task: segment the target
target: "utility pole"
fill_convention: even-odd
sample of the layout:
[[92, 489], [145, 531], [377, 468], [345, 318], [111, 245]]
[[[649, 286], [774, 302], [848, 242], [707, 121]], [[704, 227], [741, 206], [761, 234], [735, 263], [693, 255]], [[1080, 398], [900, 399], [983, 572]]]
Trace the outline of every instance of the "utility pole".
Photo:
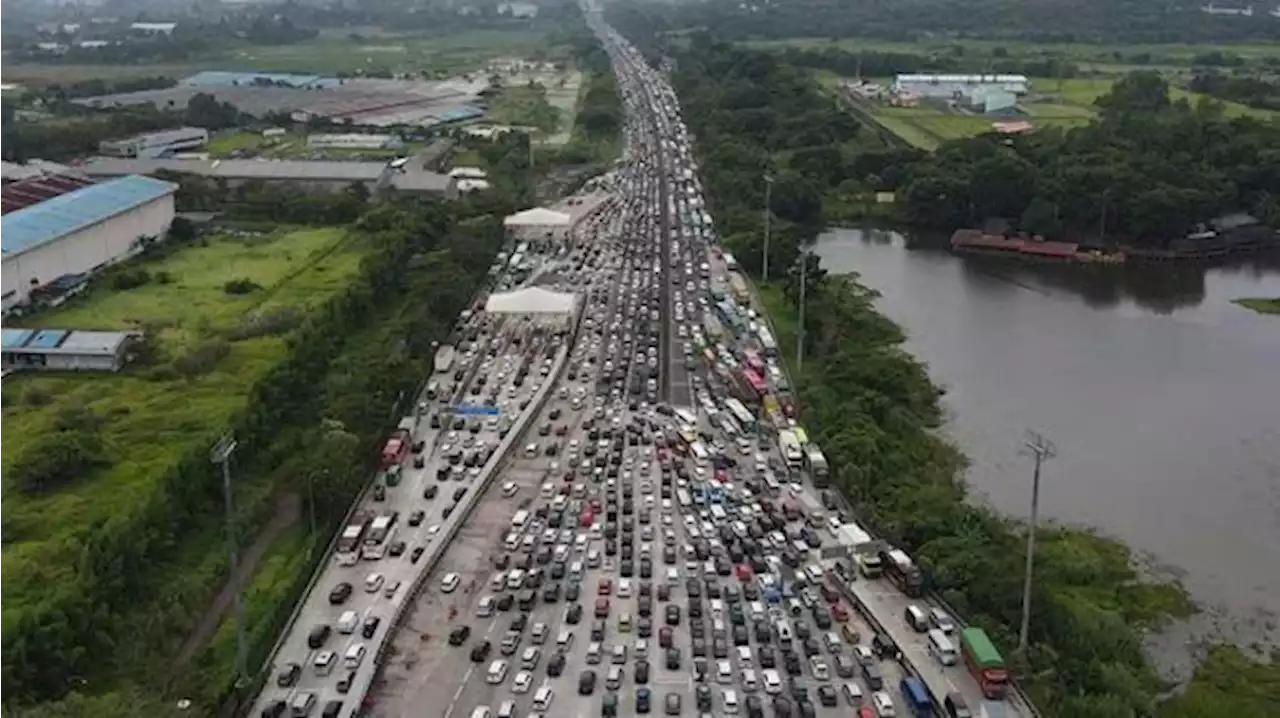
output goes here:
[[1033, 577], [1034, 554], [1038, 517], [1041, 470], [1043, 463], [1056, 456], [1056, 448], [1050, 440], [1035, 431], [1028, 431], [1023, 453], [1028, 453], [1033, 457], [1034, 465], [1032, 496], [1027, 542], [1020, 631], [1017, 651], [1024, 656], [1028, 648], [1031, 598]]
[[766, 173], [764, 179], [766, 186], [765, 191], [764, 214], [764, 229], [762, 263], [762, 278], [763, 282], [767, 283], [769, 279], [769, 252], [771, 221], [771, 193], [773, 182], [773, 178], [770, 174]]
[[245, 623], [241, 582], [238, 573], [238, 555], [235, 536], [230, 461], [238, 445], [231, 433], [227, 433], [220, 438], [211, 450], [210, 458], [212, 463], [221, 465], [223, 481], [225, 512], [230, 575], [236, 619], [236, 663], [238, 674], [237, 684], [248, 680], [247, 660], [245, 636]]
[[797, 341], [796, 348], [796, 373], [800, 372], [802, 368], [804, 342], [806, 330], [805, 318], [806, 298], [807, 264], [808, 252], [804, 249], [800, 255], [800, 275], [799, 288]]

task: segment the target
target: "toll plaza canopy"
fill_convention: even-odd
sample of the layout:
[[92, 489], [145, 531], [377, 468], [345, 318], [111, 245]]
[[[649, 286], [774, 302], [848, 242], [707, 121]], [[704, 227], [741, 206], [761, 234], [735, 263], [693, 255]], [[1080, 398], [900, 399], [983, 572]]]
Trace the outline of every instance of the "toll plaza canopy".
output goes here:
[[573, 218], [568, 214], [544, 208], [533, 208], [510, 215], [504, 219], [504, 227], [509, 230], [518, 231], [529, 231], [551, 233], [568, 228]]
[[485, 311], [490, 313], [513, 314], [571, 314], [574, 310], [576, 299], [574, 294], [553, 291], [539, 287], [532, 287], [523, 289], [491, 295], [486, 302]]

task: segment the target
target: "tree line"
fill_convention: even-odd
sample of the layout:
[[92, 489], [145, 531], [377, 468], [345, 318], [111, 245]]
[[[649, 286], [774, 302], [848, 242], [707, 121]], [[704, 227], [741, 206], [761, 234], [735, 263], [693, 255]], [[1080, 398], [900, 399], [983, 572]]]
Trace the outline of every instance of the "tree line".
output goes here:
[[1096, 102], [1102, 115], [1089, 125], [1068, 130], [1043, 129], [1010, 138], [992, 134], [948, 142], [907, 168], [898, 186], [904, 216], [919, 224], [946, 229], [979, 225], [989, 218], [1006, 218], [1021, 230], [1054, 239], [1162, 248], [1213, 218], [1242, 211], [1280, 227], [1280, 124], [1244, 116], [1228, 117], [1219, 104], [1171, 100], [1168, 84], [1157, 72], [1145, 71], [1126, 75]]
[[[1007, 655], [1016, 643], [1024, 557], [1023, 526], [971, 502], [963, 480], [964, 456], [937, 433], [943, 423], [939, 389], [930, 381], [925, 368], [902, 349], [903, 330], [875, 310], [875, 294], [849, 277], [828, 276], [817, 257], [804, 249], [817, 229], [788, 221], [785, 207], [770, 207], [789, 230], [774, 234], [770, 245], [771, 281], [763, 287], [781, 347], [793, 347], [800, 261], [806, 262], [805, 369], [795, 376], [802, 421], [831, 461], [833, 477], [861, 520], [917, 558], [931, 583], [970, 623], [986, 627]], [[1142, 633], [1168, 615], [1189, 609], [1179, 589], [1140, 581], [1123, 546], [1072, 529], [1040, 529], [1029, 653], [1013, 667], [1045, 716], [1128, 718], [1139, 715], [1260, 718], [1277, 712], [1276, 678], [1230, 649], [1217, 649], [1184, 697], [1158, 704], [1165, 688], [1142, 651]], [[730, 121], [727, 112], [772, 116], [796, 90], [794, 74], [766, 55], [694, 39], [686, 52], [676, 54], [676, 87], [692, 133], [710, 208], [726, 245], [750, 275], [759, 281], [763, 201], [756, 178], [763, 148], [790, 158], [821, 148], [779, 121]], [[856, 174], [897, 177], [921, 155], [894, 157], [899, 151], [873, 147], [847, 158], [833, 151], [842, 146], [834, 142], [824, 146], [836, 167], [857, 167]], [[727, 97], [752, 98], [745, 107], [725, 102]], [[825, 110], [834, 122], [842, 113], [832, 104]]]
[[1188, 85], [1188, 90], [1208, 95], [1223, 100], [1235, 102], [1259, 109], [1280, 112], [1280, 80], [1256, 75], [1230, 75], [1217, 71], [1200, 72], [1192, 78]]
[[[458, 312], [466, 307], [502, 241], [501, 215], [507, 204], [463, 202], [444, 204], [402, 200], [373, 206], [352, 226], [353, 240], [365, 250], [358, 279], [346, 290], [312, 312], [290, 335], [291, 353], [255, 388], [247, 408], [231, 425], [238, 440], [237, 473], [276, 474], [300, 489], [306, 478], [313, 482], [316, 507], [326, 533], [335, 526], [370, 470], [378, 443], [400, 415], [391, 408], [401, 396], [409, 396], [432, 358], [432, 342], [444, 341]], [[195, 518], [221, 512], [220, 480], [204, 449], [193, 452], [164, 476], [154, 496], [114, 520], [77, 531], [80, 558], [74, 580], [50, 587], [40, 604], [6, 607], [3, 643], [3, 683], [6, 705], [16, 706], [56, 700], [75, 687], [67, 677], [93, 678], [114, 661], [128, 607], [150, 594], [151, 569], [176, 559], [184, 537], [204, 521]], [[194, 695], [209, 696], [211, 690], [231, 688], [193, 685]], [[94, 715], [137, 715], [136, 710], [124, 710]], [[60, 704], [53, 703], [45, 715], [60, 715]], [[103, 707], [117, 704], [119, 696], [107, 695]], [[268, 649], [274, 635], [261, 639]], [[43, 715], [26, 708], [23, 715]]]
[[872, 1], [800, 0], [786, 4], [744, 5], [734, 0], [711, 0], [699, 3], [632, 3], [609, 7], [611, 21], [634, 28], [634, 18], [640, 15], [650, 31], [679, 34], [699, 28], [712, 28], [726, 40], [741, 41], [765, 39], [867, 37], [905, 41], [951, 37], [1062, 43], [1079, 42], [1178, 43], [1275, 40], [1274, 24], [1266, 17], [1241, 18], [1210, 15], [1200, 12], [1196, 3], [1173, 5], [1125, 0], [1102, 0], [1086, 3], [1063, 3], [1050, 1], [984, 0], [962, 3], [945, 0], [907, 0], [889, 4]]

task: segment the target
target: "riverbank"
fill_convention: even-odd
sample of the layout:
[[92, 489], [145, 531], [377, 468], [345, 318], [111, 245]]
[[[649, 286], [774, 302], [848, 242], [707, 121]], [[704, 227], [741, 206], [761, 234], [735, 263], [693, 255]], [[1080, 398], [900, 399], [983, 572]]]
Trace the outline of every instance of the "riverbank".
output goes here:
[[[861, 516], [883, 534], [908, 547], [931, 572], [936, 586], [969, 620], [988, 629], [1006, 651], [1014, 646], [1022, 575], [1021, 524], [972, 503], [959, 477], [966, 462], [958, 450], [934, 433], [941, 423], [940, 392], [928, 379], [921, 364], [901, 350], [902, 331], [874, 309], [875, 294], [848, 278], [829, 278], [810, 290], [805, 369], [795, 376], [805, 423], [832, 460], [834, 473]], [[1074, 529], [1057, 527], [1040, 530], [1030, 658], [1019, 670], [1020, 680], [1045, 715], [1088, 716], [1151, 714], [1151, 705], [1168, 690], [1140, 649], [1145, 634], [1194, 610], [1184, 591], [1175, 584], [1144, 581], [1129, 550], [1120, 543]], [[1161, 704], [1156, 715], [1172, 718], [1280, 715], [1280, 667], [1251, 662], [1235, 647], [1214, 647], [1188, 685], [1173, 687], [1174, 698]], [[783, 347], [793, 345], [797, 323], [796, 307], [783, 281], [760, 286], [760, 293]], [[1107, 664], [1110, 676], [1095, 675], [1097, 664]]]
[[1262, 314], [1280, 315], [1280, 298], [1242, 298], [1233, 301], [1238, 305]]

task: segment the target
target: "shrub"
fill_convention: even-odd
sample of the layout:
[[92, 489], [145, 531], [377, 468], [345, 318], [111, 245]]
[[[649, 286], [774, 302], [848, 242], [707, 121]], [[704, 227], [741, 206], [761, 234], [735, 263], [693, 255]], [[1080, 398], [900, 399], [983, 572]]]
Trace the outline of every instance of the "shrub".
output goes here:
[[229, 295], [242, 295], [249, 294], [262, 288], [261, 286], [249, 279], [245, 278], [238, 278], [240, 279], [231, 280], [226, 283], [223, 288], [224, 292]]

